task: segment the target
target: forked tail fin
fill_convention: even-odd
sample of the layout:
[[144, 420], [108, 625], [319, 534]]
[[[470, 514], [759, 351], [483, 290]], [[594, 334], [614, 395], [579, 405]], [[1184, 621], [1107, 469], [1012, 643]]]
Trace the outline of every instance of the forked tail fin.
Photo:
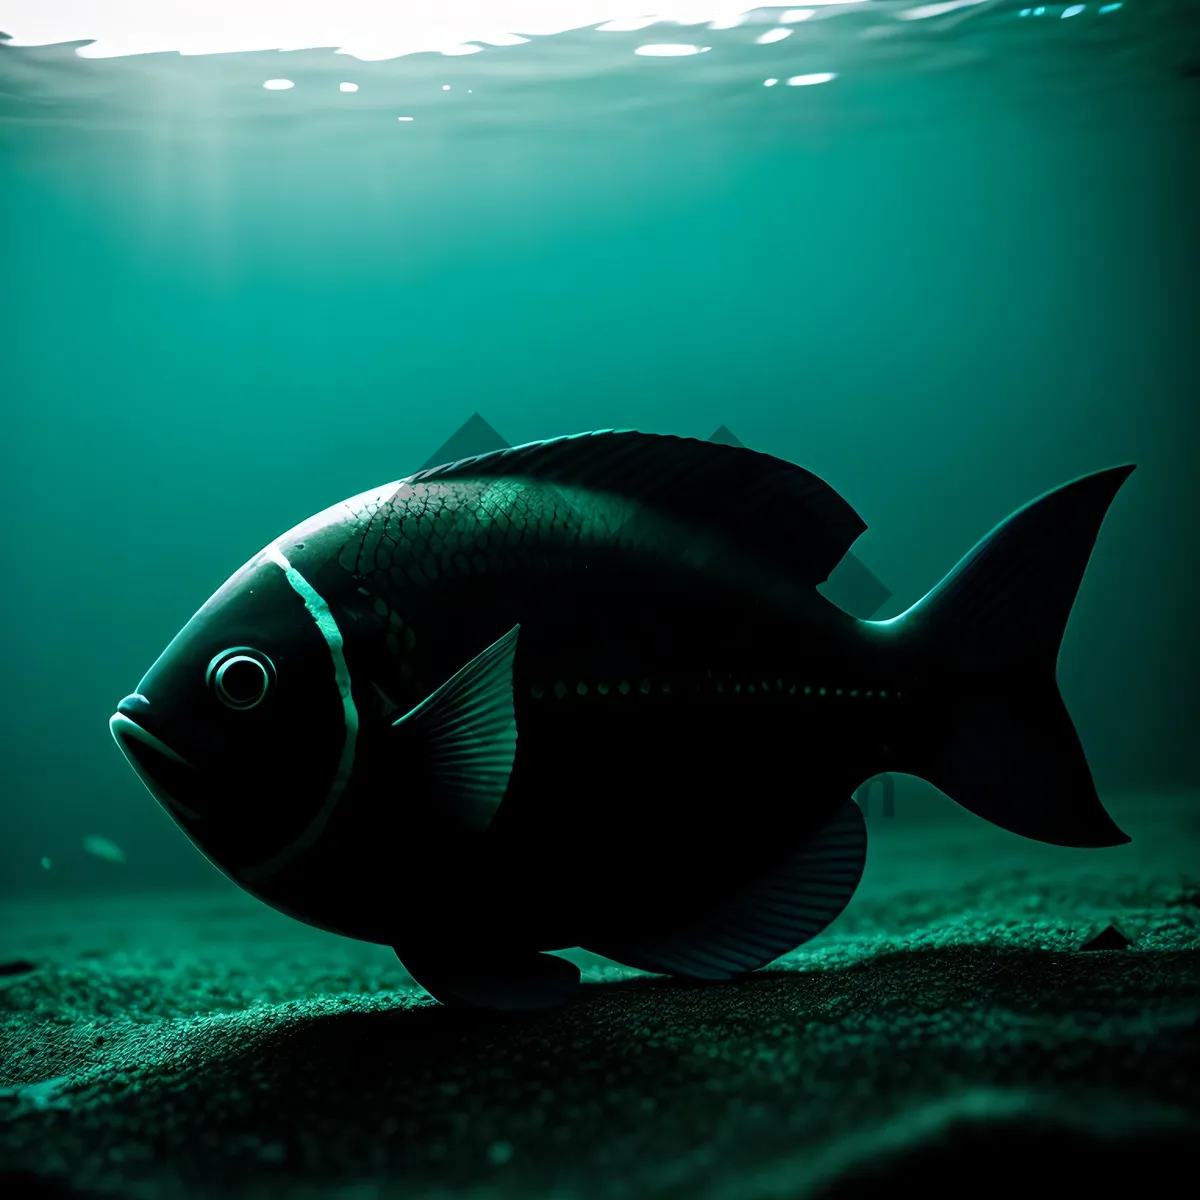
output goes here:
[[914, 739], [902, 768], [927, 779], [956, 802], [1000, 827], [1032, 839], [1064, 846], [1089, 847], [1115, 846], [1130, 841], [1101, 806], [1079, 738], [1058, 689], [1055, 664], [1067, 621], [1104, 517], [1133, 465], [1096, 472], [1057, 488], [1017, 510], [974, 547], [932, 591], [900, 617], [873, 625], [890, 626], [905, 642], [918, 638], [918, 653], [929, 668]]

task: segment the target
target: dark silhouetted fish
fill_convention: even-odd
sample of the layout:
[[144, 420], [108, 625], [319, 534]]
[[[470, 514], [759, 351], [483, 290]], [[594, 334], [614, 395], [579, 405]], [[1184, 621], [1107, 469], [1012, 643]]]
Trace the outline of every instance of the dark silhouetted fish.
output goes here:
[[268, 904], [320, 928], [393, 946], [412, 975], [439, 1000], [495, 1008], [545, 1007], [570, 997], [579, 983], [575, 966], [545, 951], [580, 946], [645, 970], [714, 980], [734, 978], [769, 963], [825, 929], [847, 904], [864, 870], [866, 830], [852, 792], [881, 770], [919, 774], [977, 815], [1026, 837], [1065, 846], [1104, 847], [1128, 841], [1103, 810], [1054, 677], [1059, 643], [1103, 517], [1132, 466], [1101, 471], [1058, 488], [1009, 516], [907, 613], [885, 622], [854, 619], [816, 591], [866, 526], [844, 499], [810, 472], [760, 452], [684, 438], [606, 431], [535, 443], [429, 469], [331, 507], [277, 539], [233, 575], [181, 630], [112, 719], [112, 732], [139, 776], [197, 845], [224, 872]]

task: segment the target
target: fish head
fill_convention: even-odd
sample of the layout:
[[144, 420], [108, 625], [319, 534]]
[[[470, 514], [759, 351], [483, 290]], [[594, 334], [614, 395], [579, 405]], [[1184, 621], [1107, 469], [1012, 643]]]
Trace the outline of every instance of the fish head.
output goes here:
[[109, 720], [114, 739], [145, 786], [211, 862], [240, 882], [305, 837], [344, 765], [349, 688], [330, 648], [341, 649], [337, 631], [321, 599], [275, 544], [245, 563], [186, 623]]

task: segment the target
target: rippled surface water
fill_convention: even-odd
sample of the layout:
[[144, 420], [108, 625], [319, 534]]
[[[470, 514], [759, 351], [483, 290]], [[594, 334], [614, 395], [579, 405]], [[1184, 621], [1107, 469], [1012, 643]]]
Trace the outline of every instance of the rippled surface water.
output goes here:
[[376, 152], [483, 131], [512, 142], [597, 127], [635, 137], [681, 128], [733, 129], [748, 139], [800, 129], [825, 138], [845, 129], [890, 122], [919, 127], [965, 117], [963, 105], [1032, 107], [1046, 123], [1106, 121], [1148, 92], [1157, 93], [1159, 119], [1190, 118], [1200, 65], [1200, 7], [1192, 0], [1147, 0], [1030, 7], [1019, 0], [955, 0], [926, 4], [889, 0], [748, 9], [718, 3], [660, 4], [657, 17], [621, 0], [407, 3], [295, 4], [45, 4], [40, 0], [0, 2], [0, 29], [10, 36], [0, 62], [0, 116], [7, 134], [58, 125], [95, 133], [116, 127], [168, 139], [336, 139]]

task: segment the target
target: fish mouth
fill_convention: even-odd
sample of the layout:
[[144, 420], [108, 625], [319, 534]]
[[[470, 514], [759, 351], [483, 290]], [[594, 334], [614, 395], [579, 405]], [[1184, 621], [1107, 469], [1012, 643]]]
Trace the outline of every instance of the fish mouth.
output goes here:
[[118, 746], [144, 785], [154, 798], [173, 815], [197, 822], [201, 815], [178, 799], [179, 792], [186, 794], [195, 788], [196, 768], [162, 741], [138, 724], [129, 713], [146, 707], [145, 698], [135, 694], [122, 700], [109, 722], [110, 730]]

